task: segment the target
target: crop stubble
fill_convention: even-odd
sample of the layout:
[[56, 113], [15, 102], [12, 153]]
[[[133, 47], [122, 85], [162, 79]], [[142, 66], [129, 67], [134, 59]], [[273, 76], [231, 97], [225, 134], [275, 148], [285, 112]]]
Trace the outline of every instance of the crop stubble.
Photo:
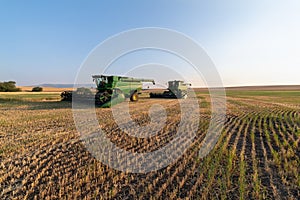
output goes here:
[[[99, 199], [120, 198], [152, 199], [183, 198], [214, 199], [218, 198], [241, 199], [298, 199], [300, 195], [300, 105], [288, 103], [270, 103], [270, 99], [262, 98], [248, 98], [232, 95], [227, 98], [227, 114], [224, 129], [213, 151], [203, 159], [198, 159], [198, 153], [208, 127], [210, 118], [210, 99], [206, 93], [201, 93], [197, 95], [200, 100], [200, 109], [199, 130], [190, 148], [174, 163], [163, 169], [143, 174], [134, 174], [117, 171], [106, 166], [98, 161], [85, 149], [75, 128], [72, 116], [71, 105], [65, 102], [57, 102], [52, 110], [52, 104], [36, 102], [24, 103], [15, 103], [10, 107], [0, 107], [0, 134], [1, 142], [0, 157], [1, 161], [0, 170], [0, 199], [42, 199], [46, 198], [55, 199], [95, 198]], [[110, 109], [97, 109], [97, 115], [102, 129], [107, 132], [107, 136], [115, 145], [132, 152], [148, 152], [156, 150], [172, 141], [180, 121], [180, 108], [177, 100], [157, 99], [153, 100], [141, 98], [139, 102], [130, 104], [130, 113], [133, 120], [141, 126], [149, 124], [150, 119], [147, 113], [152, 104], [156, 103], [164, 106], [167, 112], [167, 125], [154, 136], [146, 139], [130, 137], [120, 129], [114, 121]]]

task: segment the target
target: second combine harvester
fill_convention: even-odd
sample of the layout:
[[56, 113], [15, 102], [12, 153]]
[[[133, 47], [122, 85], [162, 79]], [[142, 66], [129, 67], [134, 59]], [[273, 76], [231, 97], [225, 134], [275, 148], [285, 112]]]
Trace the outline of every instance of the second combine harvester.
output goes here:
[[192, 85], [188, 83], [184, 83], [184, 81], [176, 80], [172, 81], [170, 81], [168, 82], [168, 86], [167, 90], [162, 93], [150, 93], [150, 98], [174, 98], [183, 99], [187, 98], [188, 94], [188, 86], [190, 86]]

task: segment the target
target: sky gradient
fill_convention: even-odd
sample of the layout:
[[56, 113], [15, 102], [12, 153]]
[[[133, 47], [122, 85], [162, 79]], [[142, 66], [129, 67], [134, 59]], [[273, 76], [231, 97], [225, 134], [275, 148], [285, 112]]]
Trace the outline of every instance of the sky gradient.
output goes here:
[[15, 80], [18, 85], [32, 85], [46, 83], [73, 83], [78, 69], [91, 50], [101, 42], [111, 36], [129, 29], [145, 27], [159, 27], [173, 29], [189, 36], [204, 48], [215, 64], [223, 81], [225, 86], [250, 85], [265, 85], [300, 84], [300, 1], [296, 0], [261, 0], [247, 1], [232, 0], [224, 1], [220, 0], [194, 1], [175, 0], [171, 1], [164, 0], [150, 1], [73, 1], [69, 0], [59, 1], [11, 1], [0, 1], [0, 29], [1, 33], [0, 42], [0, 81]]

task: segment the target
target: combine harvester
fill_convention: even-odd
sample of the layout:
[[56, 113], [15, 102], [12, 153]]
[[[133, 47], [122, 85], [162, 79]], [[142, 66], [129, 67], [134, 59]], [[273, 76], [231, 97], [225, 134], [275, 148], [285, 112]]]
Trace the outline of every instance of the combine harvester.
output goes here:
[[[97, 92], [95, 95], [95, 104], [100, 107], [110, 107], [121, 102], [125, 101], [126, 98], [130, 98], [132, 102], [138, 101], [138, 96], [142, 90], [143, 82], [151, 82], [155, 84], [154, 80], [150, 79], [140, 79], [128, 77], [117, 76], [97, 75], [93, 75], [93, 79], [96, 84], [97, 88]], [[61, 95], [63, 101], [72, 101], [72, 96], [74, 92], [72, 91], [64, 91]]]
[[150, 93], [150, 98], [174, 98], [183, 99], [187, 98], [188, 85], [189, 86], [191, 86], [192, 85], [188, 83], [184, 83], [184, 81], [175, 80], [173, 81], [169, 81], [168, 84], [168, 89], [162, 93]]

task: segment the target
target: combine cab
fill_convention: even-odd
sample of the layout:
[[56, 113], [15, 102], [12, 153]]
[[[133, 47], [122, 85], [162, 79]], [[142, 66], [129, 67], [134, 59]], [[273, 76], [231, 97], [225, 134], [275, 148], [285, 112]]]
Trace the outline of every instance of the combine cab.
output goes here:
[[187, 94], [188, 86], [192, 86], [190, 85], [192, 84], [184, 83], [184, 81], [175, 80], [173, 81], [169, 81], [168, 84], [168, 89], [162, 93], [150, 93], [150, 98], [176, 98], [180, 99], [183, 98], [187, 98]]
[[154, 80], [148, 79], [140, 79], [127, 77], [113, 76], [98, 75], [94, 75], [93, 78], [96, 83], [97, 87], [97, 92], [95, 96], [95, 103], [101, 107], [110, 107], [115, 104], [116, 104], [125, 100], [125, 98], [130, 98], [131, 101], [138, 101], [138, 95], [142, 89], [142, 83], [145, 82], [151, 82], [155, 84]]

